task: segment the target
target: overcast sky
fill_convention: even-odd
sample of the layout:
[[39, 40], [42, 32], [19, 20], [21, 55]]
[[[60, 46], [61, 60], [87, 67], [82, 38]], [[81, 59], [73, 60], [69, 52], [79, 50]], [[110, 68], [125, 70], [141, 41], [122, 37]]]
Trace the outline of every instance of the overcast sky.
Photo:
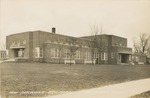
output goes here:
[[150, 0], [1, 0], [0, 23], [0, 35], [1, 47], [3, 42], [4, 44], [5, 42], [5, 36], [16, 33], [20, 33], [20, 32], [40, 30], [47, 31], [51, 32], [51, 27], [56, 27], [56, 33], [73, 36], [77, 37], [80, 36], [89, 35], [91, 34], [90, 25], [96, 25], [103, 28], [103, 33], [117, 35], [123, 37], [128, 38], [128, 46], [132, 48], [132, 41], [141, 33], [150, 33]]

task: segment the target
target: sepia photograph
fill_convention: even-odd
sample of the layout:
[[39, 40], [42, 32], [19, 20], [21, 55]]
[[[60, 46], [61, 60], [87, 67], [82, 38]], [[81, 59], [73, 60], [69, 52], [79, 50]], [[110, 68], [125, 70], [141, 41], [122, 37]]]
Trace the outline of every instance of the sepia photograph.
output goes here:
[[0, 98], [150, 98], [150, 0], [0, 0]]

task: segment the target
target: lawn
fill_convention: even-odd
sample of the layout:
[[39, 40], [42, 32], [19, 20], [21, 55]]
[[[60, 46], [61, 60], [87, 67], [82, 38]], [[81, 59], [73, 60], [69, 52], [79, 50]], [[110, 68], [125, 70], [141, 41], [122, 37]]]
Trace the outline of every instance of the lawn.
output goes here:
[[148, 91], [143, 93], [130, 97], [131, 98], [150, 98], [150, 91]]
[[39, 63], [2, 63], [1, 65], [0, 63], [1, 71], [1, 94], [2, 96], [6, 96], [8, 98], [29, 98], [38, 96], [42, 96], [51, 95], [67, 92], [85, 89], [93, 88], [102, 86], [107, 85], [124, 82], [134, 80], [142, 79], [146, 78], [150, 78], [150, 66], [137, 66], [117, 65], [72, 65], [72, 66], [61, 64], [62, 65], [57, 64]]

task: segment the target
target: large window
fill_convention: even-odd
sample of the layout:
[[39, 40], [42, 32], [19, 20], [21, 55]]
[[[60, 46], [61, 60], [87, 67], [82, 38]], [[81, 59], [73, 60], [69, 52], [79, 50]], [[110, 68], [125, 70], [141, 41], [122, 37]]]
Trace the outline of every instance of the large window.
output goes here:
[[85, 52], [85, 59], [89, 58], [88, 57], [88, 52]]
[[108, 60], [108, 54], [104, 52], [102, 53], [101, 54], [101, 60]]
[[75, 54], [76, 59], [80, 59], [81, 57], [79, 49], [77, 52], [76, 50], [76, 56]]
[[5, 53], [1, 53], [1, 58], [3, 58], [1, 59], [6, 58], [6, 54]]
[[85, 59], [89, 59], [87, 60], [91, 59], [91, 53], [89, 52], [85, 52]]
[[70, 52], [68, 49], [65, 49], [65, 57], [66, 59], [70, 59], [70, 54], [69, 56]]
[[60, 57], [59, 56], [59, 52], [58, 48], [51, 48], [51, 57], [56, 58]]
[[98, 52], [96, 53], [95, 51], [94, 55], [94, 59], [99, 58], [99, 53]]
[[37, 47], [36, 47], [34, 51], [34, 57], [37, 58], [42, 58], [43, 56], [43, 48]]
[[38, 58], [38, 54], [39, 48], [37, 46], [34, 50], [34, 57], [37, 58]]

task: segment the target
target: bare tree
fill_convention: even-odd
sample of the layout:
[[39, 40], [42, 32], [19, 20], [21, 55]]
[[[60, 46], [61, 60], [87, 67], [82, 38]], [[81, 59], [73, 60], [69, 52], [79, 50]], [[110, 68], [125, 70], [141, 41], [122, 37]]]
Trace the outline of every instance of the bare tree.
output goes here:
[[96, 50], [98, 45], [97, 40], [97, 35], [99, 34], [99, 30], [98, 26], [94, 25], [92, 26], [90, 26], [91, 31], [92, 35], [90, 39], [89, 38], [90, 42], [88, 42], [88, 45], [90, 49], [92, 55], [91, 56], [92, 63], [93, 65], [94, 59], [94, 54]]
[[5, 50], [6, 48], [6, 44], [2, 42], [0, 44], [0, 49]]
[[138, 45], [136, 41], [133, 42], [134, 52], [136, 53], [140, 53], [140, 48], [139, 43]]
[[69, 44], [68, 48], [69, 52], [65, 55], [68, 55], [70, 58], [70, 65], [71, 67], [71, 62], [74, 58], [75, 54], [76, 56], [76, 51], [80, 48], [76, 46], [77, 44], [77, 39], [72, 37], [68, 39], [67, 40], [68, 45]]
[[5, 43], [3, 38], [2, 40], [2, 35], [0, 35], [0, 49], [5, 50], [6, 50], [6, 43]]
[[103, 31], [102, 30], [102, 24], [100, 27], [96, 25], [92, 25], [94, 26], [90, 26], [91, 31], [92, 35], [90, 39], [91, 43], [88, 44], [92, 54], [92, 59], [91, 57], [92, 63], [93, 65], [94, 58], [94, 54], [96, 51], [97, 50], [99, 52], [101, 52], [103, 48], [102, 49], [102, 45], [101, 45], [103, 41], [102, 42], [102, 37], [98, 35], [101, 35]]
[[141, 33], [143, 34], [140, 34], [139, 39], [136, 41], [134, 41], [134, 47], [133, 45], [134, 49], [134, 52], [139, 53], [146, 54], [150, 53], [150, 34], [145, 33]]

